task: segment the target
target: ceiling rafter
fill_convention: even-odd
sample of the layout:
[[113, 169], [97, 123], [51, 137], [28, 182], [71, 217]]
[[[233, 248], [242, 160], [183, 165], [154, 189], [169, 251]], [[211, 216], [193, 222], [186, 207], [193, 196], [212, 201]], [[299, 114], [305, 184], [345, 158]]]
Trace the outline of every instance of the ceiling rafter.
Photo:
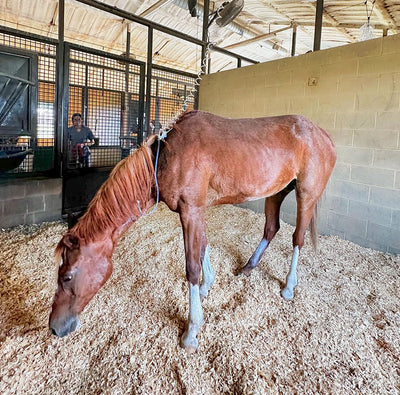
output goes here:
[[124, 19], [121, 19], [120, 24], [121, 22], [121, 27], [120, 31], [113, 41], [111, 43], [111, 48], [115, 48], [116, 47], [118, 42], [122, 40], [122, 38], [126, 33], [129, 28], [129, 22]]
[[[339, 28], [337, 27], [348, 29], [359, 29], [365, 22], [365, 21], [358, 23], [339, 23], [333, 24], [330, 22], [325, 22], [327, 21], [323, 22], [323, 27], [334, 28]], [[295, 21], [298, 26], [310, 27], [314, 26], [314, 22], [302, 21]], [[282, 20], [276, 20], [270, 23], [272, 25], [290, 25], [290, 22]], [[380, 30], [387, 29], [388, 25], [374, 23], [374, 28]], [[400, 28], [390, 28], [390, 30], [398, 32], [400, 32]]]
[[[323, 13], [323, 19], [326, 19], [329, 23], [339, 31], [351, 42], [355, 42], [358, 40], [344, 28], [339, 25], [338, 21], [327, 12], [324, 6]], [[312, 3], [307, 2], [306, 4], [313, 9], [314, 13], [316, 12], [316, 5]], [[322, 23], [323, 28], [324, 27], [324, 23]]]
[[139, 14], [139, 16], [144, 18], [145, 17], [151, 13], [155, 11], [159, 8], [165, 4], [170, 2], [172, 0], [160, 0], [148, 8], [144, 11]]
[[385, 7], [383, 0], [375, 0], [375, 8], [376, 12], [382, 20], [388, 24], [388, 28], [397, 32], [399, 32], [400, 30], [395, 21]]
[[[288, 25], [288, 24], [292, 26], [296, 25], [297, 26], [307, 35], [311, 36], [310, 32], [301, 25], [298, 24], [297, 21], [291, 18], [287, 15], [282, 12], [276, 7], [271, 3], [263, 1], [262, 2], [263, 4], [277, 14], [281, 16], [286, 19], [286, 22], [282, 25]], [[268, 25], [274, 24], [269, 21], [268, 20]]]
[[56, 2], [55, 6], [51, 21], [50, 21], [49, 25], [48, 36], [50, 36], [50, 38], [55, 31], [56, 31], [56, 27], [58, 20], [58, 14], [59, 4], [57, 3]]
[[278, 33], [292, 28], [292, 24], [290, 26], [282, 28], [272, 32], [256, 36], [252, 38], [242, 41], [229, 45], [224, 47], [224, 49], [231, 49], [250, 44], [259, 41], [263, 40], [276, 35]]

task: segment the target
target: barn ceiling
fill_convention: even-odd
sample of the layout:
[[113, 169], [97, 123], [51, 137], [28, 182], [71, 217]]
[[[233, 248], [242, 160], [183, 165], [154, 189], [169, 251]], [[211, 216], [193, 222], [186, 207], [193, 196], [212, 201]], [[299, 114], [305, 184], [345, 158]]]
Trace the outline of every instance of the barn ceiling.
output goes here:
[[[260, 62], [291, 56], [292, 40], [294, 28], [296, 32], [296, 56], [313, 50], [316, 1], [310, 0], [244, 0], [244, 7], [238, 16], [230, 23], [223, 27], [218, 26], [214, 21], [209, 30], [209, 41], [220, 47], [254, 60]], [[400, 33], [400, 1], [369, 0], [365, 1], [349, 0], [335, 1], [325, 0], [323, 10], [323, 25], [321, 37], [321, 49], [329, 48], [356, 42], [362, 38], [373, 37], [373, 38]], [[129, 29], [131, 37], [130, 51], [133, 57], [139, 60], [146, 61], [148, 29], [146, 26], [95, 8], [76, 0], [65, 0], [65, 40], [119, 54], [126, 52], [126, 37]], [[199, 39], [202, 37], [203, 1], [197, 1], [197, 17], [191, 17], [188, 8], [188, 0], [105, 0], [103, 3]], [[0, 5], [0, 25], [50, 37], [57, 38], [58, 30], [58, 0], [1, 0]], [[159, 64], [195, 73], [200, 69], [201, 47], [187, 42], [155, 29], [153, 40], [153, 62]], [[211, 73], [237, 67], [237, 60], [220, 52], [211, 51]], [[221, 6], [224, 1], [210, 1], [210, 14]], [[361, 29], [368, 21], [372, 27], [370, 36], [361, 33]], [[242, 61], [242, 67], [250, 63]]]

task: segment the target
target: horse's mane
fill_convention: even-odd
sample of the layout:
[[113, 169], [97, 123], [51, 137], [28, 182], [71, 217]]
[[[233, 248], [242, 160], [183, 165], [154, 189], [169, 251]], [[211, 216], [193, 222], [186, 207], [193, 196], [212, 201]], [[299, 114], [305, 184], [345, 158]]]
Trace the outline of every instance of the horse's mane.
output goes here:
[[186, 110], [178, 116], [178, 117], [175, 121], [173, 127], [175, 128], [177, 124], [188, 118], [201, 114], [203, 112], [201, 112], [197, 110]]
[[145, 208], [152, 195], [152, 190], [154, 183], [154, 167], [152, 159], [151, 146], [157, 136], [153, 135], [148, 138], [135, 152], [117, 164], [111, 172], [109, 177], [100, 188], [90, 203], [86, 213], [80, 218], [78, 223], [69, 231], [79, 239], [87, 242], [94, 241], [98, 235], [104, 233], [108, 230], [112, 230], [118, 228], [131, 219], [132, 221], [137, 219], [142, 215], [141, 208]]

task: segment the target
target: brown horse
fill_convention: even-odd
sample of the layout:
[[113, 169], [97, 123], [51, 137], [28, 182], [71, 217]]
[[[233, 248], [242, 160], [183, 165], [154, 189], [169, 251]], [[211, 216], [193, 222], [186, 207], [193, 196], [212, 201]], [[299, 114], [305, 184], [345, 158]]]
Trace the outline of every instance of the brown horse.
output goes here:
[[182, 115], [176, 122], [164, 142], [153, 135], [130, 156], [117, 165], [90, 204], [86, 213], [73, 228], [66, 233], [58, 244], [56, 252], [62, 258], [58, 275], [58, 286], [54, 299], [49, 323], [51, 331], [58, 336], [64, 336], [77, 328], [78, 315], [112, 273], [111, 257], [116, 243], [123, 232], [159, 199], [167, 204], [171, 210], [179, 213], [183, 230], [186, 264], [186, 276], [189, 283], [189, 311], [188, 326], [182, 338], [182, 346], [191, 352], [198, 348], [197, 335], [203, 320], [201, 299], [207, 295], [214, 279], [214, 274], [210, 264], [204, 218], [206, 207], [221, 204], [233, 204], [265, 197], [265, 209], [266, 221], [263, 238], [248, 262], [241, 270], [246, 275], [257, 266], [266, 248], [279, 229], [279, 214], [281, 203], [290, 191], [295, 189], [297, 202], [297, 221], [293, 239], [293, 260], [282, 294], [287, 300], [293, 298], [293, 291], [296, 284], [296, 269], [299, 252], [303, 245], [305, 232], [309, 225], [314, 229], [316, 205], [325, 188], [336, 161], [334, 145], [327, 132], [303, 117], [290, 115], [252, 119], [229, 119], [198, 111], [192, 111]]

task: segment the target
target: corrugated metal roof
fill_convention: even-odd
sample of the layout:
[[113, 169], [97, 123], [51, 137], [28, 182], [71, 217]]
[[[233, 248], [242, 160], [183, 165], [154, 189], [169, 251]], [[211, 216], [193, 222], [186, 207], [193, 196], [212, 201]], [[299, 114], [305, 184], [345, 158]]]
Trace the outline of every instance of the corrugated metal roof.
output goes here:
[[[243, 9], [233, 22], [224, 27], [219, 27], [214, 23], [210, 29], [210, 41], [223, 48], [227, 47], [231, 51], [260, 62], [290, 56], [292, 43], [293, 26], [297, 26], [296, 54], [303, 54], [313, 49], [316, 2], [312, 0], [278, 0], [274, 1], [254, 0], [245, 0]], [[146, 61], [147, 43], [147, 27], [124, 19], [73, 0], [65, 0], [65, 39], [85, 46], [94, 47], [118, 54], [126, 52], [126, 30], [131, 29], [131, 54], [139, 60]], [[400, 32], [400, 2], [378, 0], [365, 2], [357, 0], [336, 1], [324, 0], [324, 7], [321, 49], [333, 47], [358, 41], [360, 37], [360, 27], [365, 24], [370, 15], [370, 24], [374, 26], [373, 36], [378, 37], [384, 34], [395, 34]], [[186, 0], [105, 0], [104, 3], [199, 39], [202, 34], [202, 2], [198, 0], [199, 17], [190, 17]], [[3, 0], [0, 5], [0, 24], [6, 26], [51, 37], [57, 38], [58, 12], [58, 0]], [[155, 63], [197, 73], [200, 67], [201, 51], [200, 47], [159, 31], [154, 30], [153, 58]], [[211, 55], [211, 72], [236, 67], [236, 59], [213, 51]], [[210, 2], [211, 12], [222, 5], [223, 1]], [[252, 42], [247, 40], [259, 37]]]

